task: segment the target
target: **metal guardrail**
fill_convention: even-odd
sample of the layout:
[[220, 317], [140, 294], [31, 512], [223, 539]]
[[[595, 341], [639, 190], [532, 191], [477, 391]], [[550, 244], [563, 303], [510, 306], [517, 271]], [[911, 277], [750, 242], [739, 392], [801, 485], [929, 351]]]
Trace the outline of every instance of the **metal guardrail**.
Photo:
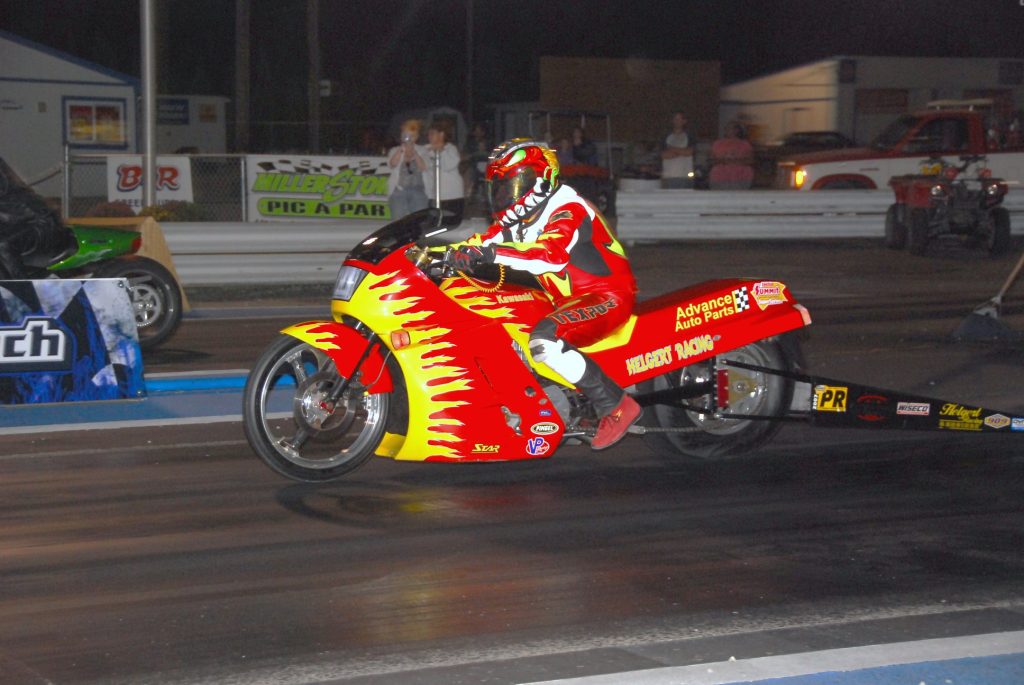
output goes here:
[[[893, 198], [892, 190], [798, 191], [732, 191], [728, 192], [656, 190], [618, 193], [618, 235], [625, 240], [748, 239], [882, 238], [884, 229], [884, 215]], [[1015, 233], [1024, 233], [1024, 190], [1016, 190], [1008, 194], [1006, 201]]]
[[[331, 223], [305, 222], [246, 223], [242, 222], [163, 223], [161, 227], [170, 250], [180, 279], [185, 287], [198, 285], [310, 283], [333, 282], [337, 271], [347, 253], [383, 223], [367, 220], [339, 220]], [[453, 241], [486, 228], [485, 222], [479, 218], [464, 222], [453, 234]]]
[[[654, 190], [621, 192], [618, 196], [618, 235], [624, 242], [705, 239], [775, 239], [882, 238], [885, 210], [893, 199], [889, 190], [797, 192], [791, 191], [743, 191], [731, 192]], [[367, 235], [381, 226], [380, 221], [342, 220], [334, 222], [247, 223], [239, 222], [168, 223], [161, 224], [184, 286], [224, 284], [295, 283], [331, 283], [344, 256]], [[1024, 189], [1010, 192], [1006, 204], [1011, 211], [1014, 234], [1024, 234]], [[455, 237], [484, 229], [484, 220], [474, 219], [463, 223]]]

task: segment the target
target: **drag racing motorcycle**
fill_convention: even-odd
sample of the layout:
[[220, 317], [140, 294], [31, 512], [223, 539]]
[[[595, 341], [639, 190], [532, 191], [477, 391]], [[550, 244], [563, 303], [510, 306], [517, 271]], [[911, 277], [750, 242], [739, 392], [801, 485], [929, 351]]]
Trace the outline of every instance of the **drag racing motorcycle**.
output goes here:
[[135, 254], [143, 247], [140, 233], [96, 226], [66, 225], [38, 194], [33, 190], [0, 158], [0, 281], [11, 279], [76, 278], [122, 278], [126, 280], [136, 322], [140, 347], [144, 350], [153, 349], [171, 336], [180, 324], [183, 312], [181, 287], [171, 272], [155, 260]]
[[[245, 435], [255, 452], [274, 472], [299, 481], [328, 482], [356, 469], [374, 455], [412, 461], [467, 462], [550, 458], [562, 444], [587, 443], [596, 432], [597, 418], [584, 395], [529, 355], [530, 329], [554, 308], [532, 277], [491, 265], [470, 275], [453, 271], [444, 258], [446, 244], [456, 241], [423, 210], [384, 227], [355, 247], [341, 266], [333, 293], [331, 321], [311, 321], [290, 326], [267, 348], [249, 374], [243, 398]], [[706, 282], [639, 302], [627, 323], [584, 351], [645, 407], [644, 417], [630, 432], [643, 433], [656, 449], [696, 459], [713, 459], [742, 454], [767, 442], [790, 409], [801, 355], [793, 332], [809, 324], [810, 316], [780, 281], [732, 279]]]

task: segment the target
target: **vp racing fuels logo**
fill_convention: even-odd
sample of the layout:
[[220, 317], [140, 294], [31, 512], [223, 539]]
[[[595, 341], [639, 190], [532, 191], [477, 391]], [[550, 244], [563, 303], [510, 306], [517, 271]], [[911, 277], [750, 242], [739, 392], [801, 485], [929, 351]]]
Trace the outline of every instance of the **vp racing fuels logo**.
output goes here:
[[0, 326], [0, 374], [6, 373], [30, 371], [64, 371], [71, 368], [72, 356], [72, 346], [67, 333], [55, 320], [43, 317], [31, 317], [14, 326]]

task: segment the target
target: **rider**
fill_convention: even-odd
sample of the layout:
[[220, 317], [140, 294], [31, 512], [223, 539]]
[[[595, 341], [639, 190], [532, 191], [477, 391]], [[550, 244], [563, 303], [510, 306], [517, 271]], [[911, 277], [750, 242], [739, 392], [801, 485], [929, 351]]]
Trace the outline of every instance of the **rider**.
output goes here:
[[470, 237], [448, 253], [448, 261], [459, 270], [471, 270], [479, 264], [494, 263], [534, 274], [556, 308], [534, 327], [530, 336], [530, 352], [535, 361], [543, 363], [584, 393], [594, 407], [600, 421], [591, 445], [594, 450], [604, 449], [618, 442], [642, 413], [636, 401], [577, 348], [599, 341], [628, 320], [635, 300], [636, 284], [626, 253], [601, 214], [572, 188], [559, 182], [559, 167], [554, 151], [533, 140], [520, 137], [501, 144], [491, 153], [486, 171], [487, 190], [494, 223], [483, 232]]
[[71, 229], [65, 226], [57, 213], [46, 204], [45, 200], [23, 182], [17, 174], [0, 157], [0, 278], [22, 279], [29, 278], [34, 270], [26, 264], [26, 259], [36, 262], [58, 254], [74, 239]]

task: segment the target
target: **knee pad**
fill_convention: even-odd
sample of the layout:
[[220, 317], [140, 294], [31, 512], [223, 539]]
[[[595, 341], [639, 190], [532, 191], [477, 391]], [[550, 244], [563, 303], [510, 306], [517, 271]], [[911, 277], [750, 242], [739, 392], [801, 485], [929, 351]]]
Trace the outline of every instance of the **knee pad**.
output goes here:
[[535, 361], [546, 365], [570, 383], [575, 384], [582, 378], [586, 368], [586, 360], [578, 350], [564, 341], [554, 337], [553, 324], [550, 331], [544, 330], [548, 328], [541, 323], [531, 335], [529, 346], [531, 355]]

